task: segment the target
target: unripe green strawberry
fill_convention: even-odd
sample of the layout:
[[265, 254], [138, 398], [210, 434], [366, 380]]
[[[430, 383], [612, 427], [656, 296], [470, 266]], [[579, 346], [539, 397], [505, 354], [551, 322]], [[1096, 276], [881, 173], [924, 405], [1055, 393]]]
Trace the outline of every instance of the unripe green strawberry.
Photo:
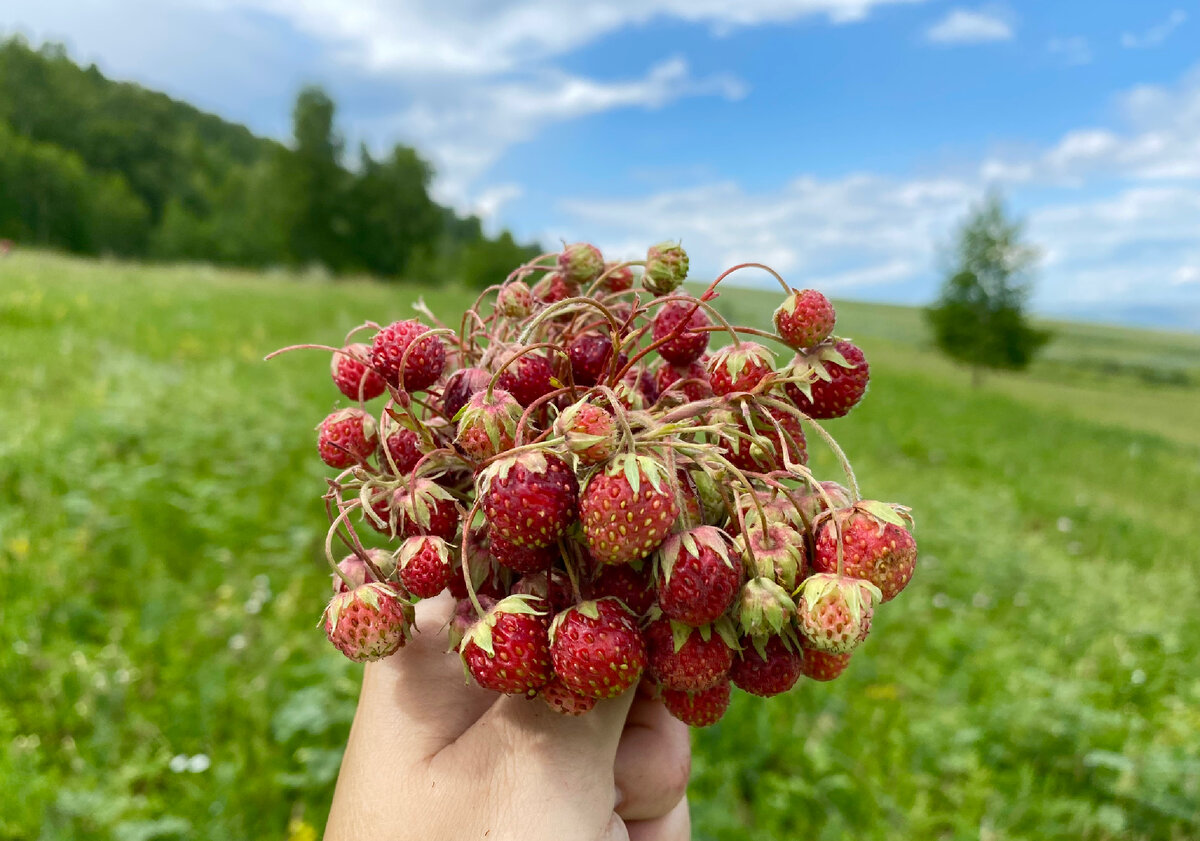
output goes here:
[[586, 601], [557, 615], [550, 627], [551, 651], [555, 672], [567, 688], [579, 694], [599, 699], [616, 697], [637, 684], [646, 665], [646, 646], [632, 614], [616, 599], [603, 598], [595, 601]]
[[413, 608], [393, 586], [386, 584], [374, 582], [361, 585], [351, 591], [335, 594], [325, 611], [323, 621], [327, 638], [349, 659], [358, 662], [377, 660], [392, 654], [404, 645], [407, 640], [413, 620]]
[[653, 294], [661, 296], [669, 294], [679, 287], [687, 277], [689, 266], [689, 259], [687, 253], [679, 243], [663, 242], [651, 247], [648, 251], [641, 285]]
[[809, 647], [832, 654], [848, 653], [864, 640], [869, 632], [875, 604], [881, 597], [879, 589], [868, 581], [819, 572], [805, 580], [799, 592], [797, 602], [797, 624]]
[[862, 501], [849, 508], [842, 508], [818, 518], [815, 527], [815, 557], [813, 567], [820, 572], [834, 573], [839, 572], [836, 518], [842, 534], [842, 564], [840, 570], [846, 575], [867, 580], [881, 591], [883, 602], [889, 601], [908, 585], [915, 570], [917, 551], [915, 540], [905, 526], [912, 522], [906, 508], [876, 501]]
[[763, 577], [751, 578], [742, 588], [734, 611], [743, 635], [759, 639], [782, 634], [795, 614], [795, 605], [785, 589], [771, 579]]
[[458, 416], [457, 436], [455, 442], [458, 449], [471, 459], [482, 461], [513, 448], [518, 423], [523, 413], [522, 407], [512, 395], [500, 388], [489, 391], [485, 389], [472, 395]]
[[664, 689], [662, 693], [662, 701], [672, 716], [693, 727], [706, 727], [716, 723], [723, 716], [729, 705], [731, 693], [729, 680], [722, 680], [710, 688], [696, 692], [692, 692]]
[[667, 535], [679, 512], [672, 475], [666, 466], [651, 457], [622, 454], [613, 459], [605, 468], [594, 474], [580, 494], [579, 508], [587, 549], [599, 563], [628, 563], [646, 556], [659, 546]]
[[605, 265], [601, 252], [593, 245], [586, 243], [575, 243], [566, 246], [559, 256], [558, 261], [558, 270], [568, 283], [577, 285], [590, 283], [598, 277], [604, 271]]
[[345, 468], [365, 461], [373, 455], [378, 444], [377, 426], [373, 417], [358, 407], [351, 407], [334, 412], [327, 416], [318, 427], [318, 450], [323, 461], [332, 468]]
[[793, 289], [774, 314], [774, 322], [779, 336], [787, 345], [798, 350], [813, 347], [829, 338], [835, 326], [835, 314], [834, 309], [826, 297], [819, 292], [811, 289], [799, 291]]
[[540, 599], [528, 596], [510, 596], [496, 603], [464, 636], [459, 650], [471, 675], [481, 687], [502, 693], [533, 695], [553, 677], [544, 607]]
[[753, 577], [763, 577], [774, 581], [791, 593], [805, 576], [807, 564], [807, 551], [804, 535], [786, 522], [774, 522], [764, 530], [754, 508], [747, 513], [747, 530], [735, 539], [735, 547], [740, 555], [747, 574]]
[[507, 318], [519, 319], [524, 318], [532, 313], [534, 306], [533, 296], [526, 284], [519, 280], [514, 280], [503, 285], [498, 292], [495, 308], [498, 313]]
[[567, 448], [578, 457], [582, 464], [598, 464], [606, 461], [614, 455], [619, 442], [619, 435], [614, 416], [601, 406], [585, 401], [581, 401], [566, 408], [556, 421], [555, 432], [564, 438]]

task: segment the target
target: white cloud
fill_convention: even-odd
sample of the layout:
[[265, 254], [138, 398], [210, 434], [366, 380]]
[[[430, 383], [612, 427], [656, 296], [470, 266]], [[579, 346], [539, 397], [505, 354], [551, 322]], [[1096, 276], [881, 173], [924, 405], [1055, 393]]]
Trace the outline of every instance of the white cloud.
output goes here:
[[1058, 56], [1065, 65], [1072, 66], [1079, 66], [1089, 64], [1093, 58], [1093, 54], [1088, 39], [1082, 36], [1052, 38], [1047, 44], [1047, 51], [1053, 55]]
[[1131, 49], [1152, 48], [1161, 44], [1178, 28], [1189, 18], [1185, 10], [1175, 8], [1166, 19], [1152, 26], [1140, 34], [1127, 32], [1122, 35], [1121, 42], [1123, 47]]
[[926, 37], [930, 42], [940, 44], [969, 44], [1009, 40], [1014, 37], [1014, 31], [1012, 26], [1000, 12], [983, 10], [960, 9], [952, 9], [939, 21], [931, 26], [926, 32]]

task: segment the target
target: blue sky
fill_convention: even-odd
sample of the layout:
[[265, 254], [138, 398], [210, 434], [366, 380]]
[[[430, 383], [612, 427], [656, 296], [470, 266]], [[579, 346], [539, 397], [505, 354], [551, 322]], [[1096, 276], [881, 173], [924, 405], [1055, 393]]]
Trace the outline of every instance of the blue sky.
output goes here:
[[939, 253], [963, 213], [990, 185], [1003, 190], [1044, 252], [1035, 303], [1044, 312], [1200, 327], [1200, 2], [1068, 0], [977, 4], [929, 0], [618, 0], [574, 3], [563, 0], [453, 0], [421, 4], [391, 0], [7, 0], [0, 8], [0, 29], [66, 42], [78, 59], [94, 61], [112, 76], [144, 82], [271, 135], [287, 137], [291, 101], [301, 83], [319, 82], [333, 93], [347, 140], [380, 149], [398, 141], [416, 145], [436, 164], [438, 197], [529, 239], [592, 239], [614, 256], [634, 256], [653, 240], [682, 238], [700, 275], [749, 258], [771, 262], [797, 286], [815, 285], [835, 295], [912, 303], [927, 300], [938, 287]]

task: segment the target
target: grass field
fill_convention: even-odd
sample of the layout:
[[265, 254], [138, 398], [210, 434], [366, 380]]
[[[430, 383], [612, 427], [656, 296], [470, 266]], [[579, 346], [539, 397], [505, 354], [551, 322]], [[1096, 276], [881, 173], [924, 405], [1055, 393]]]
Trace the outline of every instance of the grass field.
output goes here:
[[[0, 664], [0, 839], [285, 839], [303, 823], [321, 829], [361, 673], [332, 650], [315, 627], [329, 585], [321, 559], [323, 466], [315, 456], [312, 428], [335, 402], [323, 354], [295, 354], [264, 364], [269, 349], [300, 341], [335, 342], [357, 322], [405, 316], [416, 293], [443, 316], [461, 311], [466, 293], [242, 274], [198, 268], [145, 268], [20, 253], [0, 262]], [[766, 702], [740, 695], [720, 725], [698, 733], [691, 799], [697, 839], [1180, 839], [1200, 837], [1200, 568], [1196, 550], [1200, 487], [1200, 337], [1068, 324], [1028, 376], [996, 375], [975, 391], [968, 375], [932, 354], [913, 310], [846, 304], [838, 331], [862, 341], [872, 365], [872, 390], [863, 406], [831, 428], [854, 462], [867, 494], [912, 505], [923, 558], [911, 588], [878, 614], [872, 636], [843, 678]], [[767, 319], [775, 297], [740, 292], [726, 309], [746, 323]]]

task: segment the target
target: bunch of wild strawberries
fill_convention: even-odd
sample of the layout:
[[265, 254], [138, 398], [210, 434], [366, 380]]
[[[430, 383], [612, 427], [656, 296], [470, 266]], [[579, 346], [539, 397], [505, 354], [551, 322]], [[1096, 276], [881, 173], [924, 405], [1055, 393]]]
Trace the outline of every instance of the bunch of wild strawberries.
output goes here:
[[[561, 713], [579, 715], [649, 677], [674, 716], [696, 727], [716, 723], [729, 705], [731, 686], [769, 697], [790, 689], [802, 675], [821, 681], [836, 678], [868, 633], [876, 605], [894, 598], [910, 581], [917, 558], [907, 508], [861, 499], [853, 473], [836, 443], [815, 421], [846, 415], [867, 390], [868, 365], [860, 348], [834, 336], [835, 310], [820, 292], [790, 290], [774, 315], [775, 333], [730, 326], [712, 306], [722, 275], [696, 298], [681, 289], [689, 259], [680, 245], [652, 246], [643, 262], [606, 263], [597, 248], [580, 242], [521, 266], [465, 313], [457, 330], [412, 319], [378, 327], [371, 342], [332, 349], [332, 380], [357, 405], [331, 413], [319, 426], [319, 455], [341, 474], [329, 481], [327, 554], [336, 574], [323, 625], [331, 642], [353, 661], [380, 659], [402, 649], [413, 630], [414, 603], [449, 591], [459, 604], [447, 633], [473, 680], [493, 691], [537, 697]], [[817, 479], [807, 467], [806, 431], [831, 446], [845, 468], [848, 487]], [[364, 526], [387, 536], [390, 549], [366, 548], [358, 533]], [[768, 339], [791, 356], [781, 367], [771, 348], [754, 339]], [[363, 405], [384, 394], [388, 399], [376, 417]], [[342, 541], [351, 554], [334, 564], [333, 541]], [[723, 345], [709, 352], [714, 332]]]

